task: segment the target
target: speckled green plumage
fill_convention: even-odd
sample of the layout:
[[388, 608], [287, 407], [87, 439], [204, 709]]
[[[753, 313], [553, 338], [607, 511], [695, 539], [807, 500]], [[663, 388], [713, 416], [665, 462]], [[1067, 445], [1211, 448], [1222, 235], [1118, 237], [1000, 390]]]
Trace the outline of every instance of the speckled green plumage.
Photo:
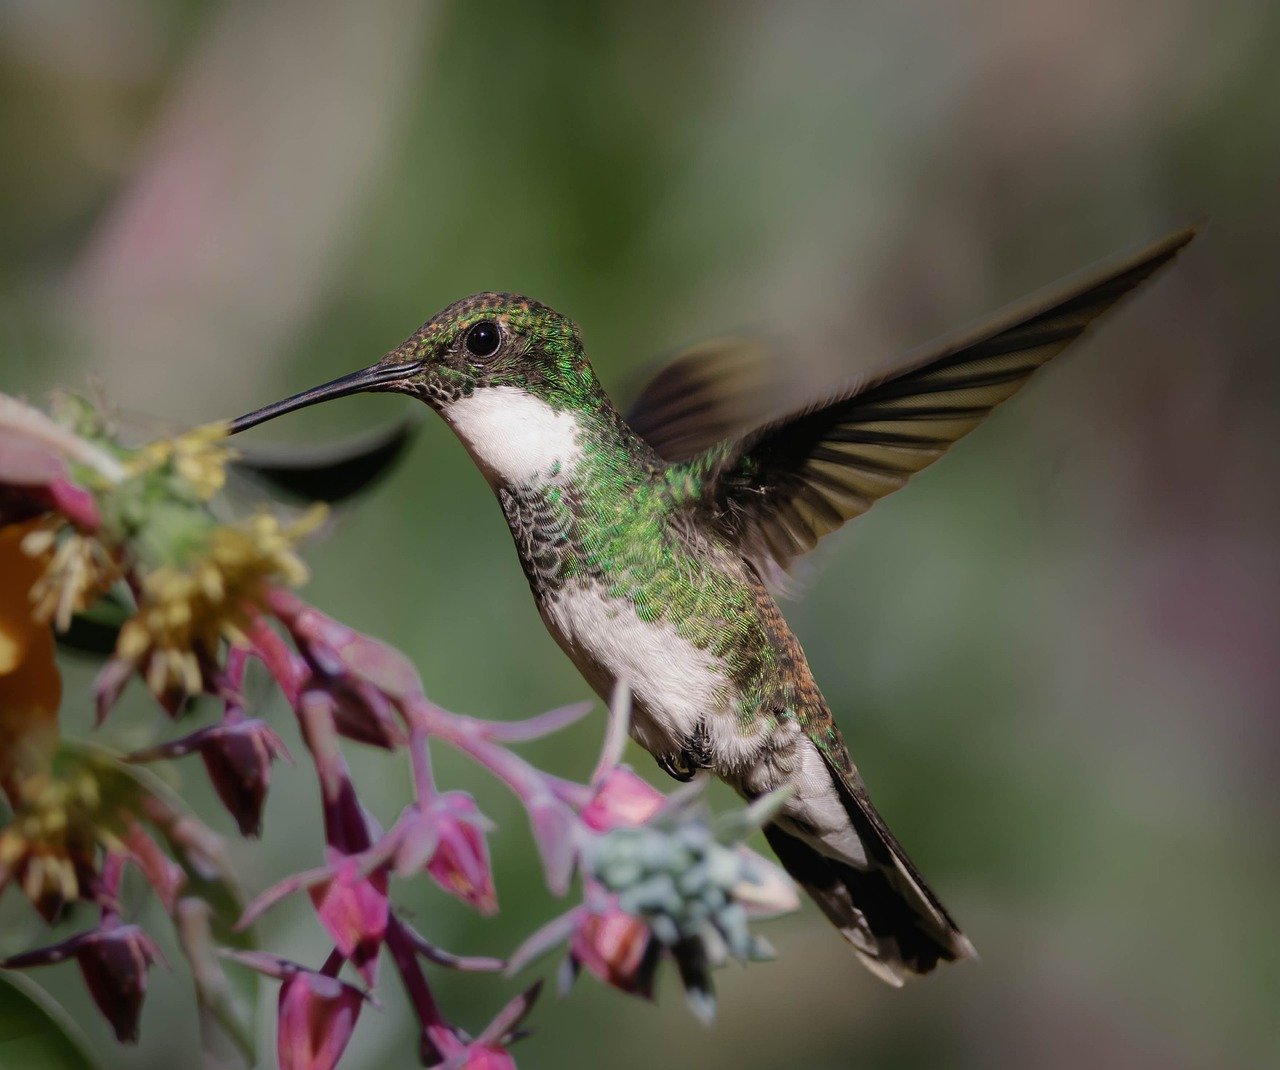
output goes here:
[[677, 360], [643, 392], [628, 426], [599, 388], [572, 321], [524, 297], [491, 292], [447, 307], [377, 365], [250, 414], [234, 424], [237, 430], [305, 405], [365, 389], [416, 394], [439, 411], [459, 435], [498, 496], [547, 628], [600, 695], [621, 679], [633, 684], [632, 733], [674, 777], [689, 779], [697, 767], [710, 768], [749, 799], [784, 788], [789, 792], [764, 832], [785, 868], [802, 884], [870, 968], [890, 984], [976, 953], [873, 807], [796, 640], [761, 581], [928, 466], [1086, 330], [1095, 318], [1174, 256], [1192, 237], [1188, 230], [1025, 302], [879, 376], [853, 381], [804, 409], [738, 426], [733, 389], [721, 389], [708, 369]]
[[581, 424], [582, 459], [566, 485], [551, 484], [539, 491], [538, 524], [567, 532], [552, 573], [544, 572], [540, 581], [560, 585], [581, 578], [602, 579], [610, 597], [630, 601], [641, 621], [670, 621], [682, 637], [721, 661], [742, 692], [741, 717], [750, 721], [767, 705], [789, 707], [780, 701], [775, 644], [758, 613], [758, 596], [751, 588], [754, 576], [731, 548], [681, 522], [679, 513], [702, 492], [702, 478], [695, 465], [666, 466], [624, 423], [601, 388], [586, 357], [577, 327], [567, 317], [527, 299], [505, 294], [481, 294], [449, 306], [412, 336], [396, 353], [397, 358], [437, 353], [446, 340], [462, 335], [477, 322], [500, 315], [518, 338], [533, 339], [478, 375], [474, 368], [443, 369], [448, 391], [463, 397], [486, 385], [525, 389], [554, 408], [572, 411]]
[[583, 434], [583, 457], [572, 479], [576, 537], [580, 556], [566, 559], [566, 577], [600, 576], [610, 597], [629, 601], [641, 621], [672, 623], [679, 635], [722, 662], [741, 690], [743, 719], [755, 718], [766, 696], [777, 690], [777, 660], [762, 621], [741, 559], [706, 535], [679, 523], [678, 511], [681, 501], [664, 471], [636, 462], [642, 446], [620, 436], [612, 421], [600, 419]]
[[[557, 407], [582, 410], [604, 397], [584, 352], [580, 334], [572, 320], [528, 298], [506, 293], [481, 293], [454, 303], [426, 323], [388, 357], [394, 359], [430, 359], [439, 382], [431, 385], [464, 397], [481, 385], [504, 385], [524, 389]], [[473, 325], [499, 315], [510, 327], [512, 336], [522, 341], [503, 352], [502, 358], [478, 376], [474, 367], [439, 362], [438, 355]]]
[[[840, 765], [846, 762], [840, 737], [789, 629], [754, 570], [732, 546], [690, 520], [692, 507], [701, 497], [708, 471], [718, 460], [715, 451], [682, 464], [666, 464], [625, 423], [601, 387], [586, 356], [579, 331], [572, 321], [544, 305], [507, 294], [480, 294], [448, 307], [411, 337], [396, 355], [432, 354], [439, 369], [439, 348], [480, 321], [500, 315], [518, 338], [531, 340], [477, 375], [475, 368], [445, 369], [442, 376], [452, 394], [465, 397], [482, 386], [508, 386], [528, 391], [554, 408], [572, 412], [579, 422], [581, 457], [571, 477], [531, 492], [538, 500], [525, 502], [530, 543], [520, 549], [535, 593], [579, 580], [599, 580], [609, 596], [630, 603], [641, 621], [672, 624], [680, 636], [721, 663], [738, 693], [738, 716], [743, 725], [783, 718], [795, 718]], [[512, 521], [510, 494], [503, 505]]]

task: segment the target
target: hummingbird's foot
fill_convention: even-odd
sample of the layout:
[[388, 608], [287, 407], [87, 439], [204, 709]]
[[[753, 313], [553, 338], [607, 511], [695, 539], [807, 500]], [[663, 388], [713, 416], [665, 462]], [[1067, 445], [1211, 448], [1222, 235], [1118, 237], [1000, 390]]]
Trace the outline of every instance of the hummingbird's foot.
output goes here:
[[673, 754], [655, 755], [656, 762], [668, 775], [681, 782], [690, 782], [701, 769], [709, 768], [711, 764], [710, 746], [705, 730], [700, 726], [696, 733], [688, 739], [685, 748]]

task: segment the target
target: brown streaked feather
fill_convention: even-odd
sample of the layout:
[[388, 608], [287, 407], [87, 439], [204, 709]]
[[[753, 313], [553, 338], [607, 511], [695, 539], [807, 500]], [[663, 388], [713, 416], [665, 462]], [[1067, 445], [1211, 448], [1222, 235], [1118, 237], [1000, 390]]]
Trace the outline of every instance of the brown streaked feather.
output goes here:
[[766, 424], [735, 440], [714, 445], [688, 463], [707, 475], [697, 508], [769, 575], [812, 548], [820, 538], [866, 510], [930, 464], [1026, 383], [1032, 374], [1079, 337], [1096, 318], [1169, 261], [1193, 238], [1194, 227], [1174, 233], [1140, 252], [1109, 261], [1012, 306], [958, 336], [927, 346], [887, 373], [852, 382], [819, 403]]

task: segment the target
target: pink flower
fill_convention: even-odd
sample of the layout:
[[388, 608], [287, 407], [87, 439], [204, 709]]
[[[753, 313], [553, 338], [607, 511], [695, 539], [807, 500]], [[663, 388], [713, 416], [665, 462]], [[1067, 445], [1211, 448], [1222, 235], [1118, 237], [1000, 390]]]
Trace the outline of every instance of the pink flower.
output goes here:
[[290, 630], [300, 648], [320, 662], [326, 672], [337, 674], [344, 668], [392, 698], [421, 695], [421, 680], [415, 667], [403, 654], [385, 644], [359, 633], [284, 592], [274, 595], [273, 606], [277, 614]]
[[649, 927], [641, 920], [614, 907], [601, 912], [584, 914], [571, 938], [570, 953], [574, 963], [584, 967], [602, 981], [629, 994], [639, 994], [651, 999], [654, 974], [660, 948], [654, 947]]
[[404, 733], [396, 721], [391, 703], [382, 692], [364, 681], [348, 675], [327, 677], [322, 680], [314, 677], [310, 686], [326, 688], [334, 700], [335, 727], [340, 734], [355, 741], [390, 750], [404, 742]]
[[102, 523], [94, 495], [70, 480], [64, 453], [85, 450], [97, 452], [93, 447], [56, 424], [43, 414], [9, 397], [0, 397], [0, 525], [22, 520], [51, 511], [62, 514], [82, 531], [96, 532]]
[[[429, 810], [423, 815], [424, 823], [434, 837], [434, 848], [424, 867], [443, 889], [487, 915], [497, 912], [497, 898], [486, 839], [489, 823], [480, 812], [471, 796], [464, 792], [454, 791], [436, 795]], [[407, 858], [402, 848], [401, 859]]]
[[272, 762], [279, 758], [290, 760], [288, 752], [278, 735], [261, 720], [247, 720], [234, 723], [226, 723], [207, 730], [199, 745], [200, 754], [212, 783], [219, 797], [236, 821], [242, 835], [255, 836], [260, 835], [262, 812], [270, 782]]
[[278, 1002], [277, 1053], [280, 1070], [332, 1070], [337, 1064], [352, 1036], [364, 999], [359, 991], [333, 977], [300, 969], [282, 983]]
[[142, 1003], [145, 995], [148, 969], [154, 961], [162, 958], [156, 946], [147, 934], [137, 926], [120, 924], [111, 918], [97, 929], [78, 934], [56, 945], [14, 956], [0, 962], [2, 968], [17, 969], [55, 963], [75, 958], [94, 1002], [113, 1027], [118, 1040], [125, 1043], [136, 1042]]
[[569, 944], [567, 981], [571, 982], [583, 966], [602, 981], [628, 994], [652, 998], [655, 974], [664, 949], [644, 920], [618, 909], [616, 898], [606, 892], [598, 883], [588, 880], [585, 889], [585, 902], [548, 923], [527, 938], [508, 960], [507, 973], [515, 973], [567, 940]]
[[443, 1070], [516, 1070], [516, 1064], [506, 1048], [519, 1037], [518, 1026], [530, 1011], [539, 994], [542, 982], [538, 982], [506, 1005], [475, 1040], [465, 1042], [452, 1030], [440, 1028], [427, 1031], [430, 1035], [425, 1034], [422, 1053], [424, 1066], [438, 1066]]
[[278, 1003], [277, 1038], [277, 1059], [280, 1070], [331, 1070], [336, 1066], [351, 1038], [366, 995], [357, 988], [338, 979], [336, 975], [344, 960], [339, 951], [332, 954], [322, 970], [314, 971], [284, 958], [260, 952], [223, 951], [225, 956], [259, 972], [282, 981]]
[[593, 831], [606, 832], [618, 827], [642, 825], [665, 804], [665, 796], [625, 766], [615, 766], [602, 775], [595, 784], [595, 794], [581, 813], [582, 821]]
[[278, 591], [271, 594], [273, 610], [288, 629], [312, 674], [306, 686], [329, 695], [337, 731], [348, 738], [391, 750], [404, 742], [404, 734], [394, 715], [394, 700], [421, 693], [421, 685], [414, 667], [402, 654], [337, 622], [288, 593]]
[[516, 1062], [503, 1046], [480, 1046], [472, 1044], [461, 1054], [452, 1058], [443, 1064], [443, 1070], [516, 1070]]
[[340, 958], [350, 959], [371, 986], [375, 983], [378, 952], [386, 937], [390, 915], [388, 896], [388, 876], [395, 847], [392, 835], [382, 837], [376, 844], [371, 844], [370, 820], [360, 809], [349, 780], [342, 769], [340, 805], [326, 811], [327, 862], [323, 866], [285, 878], [254, 899], [244, 910], [236, 928], [244, 930], [268, 909], [289, 896], [304, 890], [309, 894], [321, 922], [334, 941]]
[[351, 960], [371, 986], [375, 980], [378, 951], [386, 934], [389, 913], [386, 870], [379, 869], [368, 875], [362, 874], [355, 856], [339, 860], [331, 877], [311, 887], [309, 893], [321, 921], [343, 957]]
[[488, 915], [497, 911], [496, 892], [485, 835], [490, 825], [469, 794], [459, 791], [430, 795], [429, 800], [406, 807], [394, 826], [370, 852], [373, 856], [388, 859], [397, 876], [407, 877], [424, 870], [446, 891]]
[[224, 805], [235, 819], [243, 836], [255, 836], [260, 833], [262, 810], [270, 783], [271, 765], [278, 758], [291, 759], [281, 738], [262, 720], [226, 720], [218, 724], [198, 731], [180, 739], [135, 753], [129, 759], [135, 762], [181, 757], [196, 751], [200, 754], [213, 786]]

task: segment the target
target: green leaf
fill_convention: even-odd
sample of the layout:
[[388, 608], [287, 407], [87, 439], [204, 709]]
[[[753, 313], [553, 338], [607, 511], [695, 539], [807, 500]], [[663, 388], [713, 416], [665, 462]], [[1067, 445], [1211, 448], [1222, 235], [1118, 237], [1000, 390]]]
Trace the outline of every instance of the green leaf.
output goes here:
[[19, 974], [0, 974], [0, 1070], [93, 1070], [100, 1065], [88, 1055], [88, 1047], [68, 1014], [46, 992]]

